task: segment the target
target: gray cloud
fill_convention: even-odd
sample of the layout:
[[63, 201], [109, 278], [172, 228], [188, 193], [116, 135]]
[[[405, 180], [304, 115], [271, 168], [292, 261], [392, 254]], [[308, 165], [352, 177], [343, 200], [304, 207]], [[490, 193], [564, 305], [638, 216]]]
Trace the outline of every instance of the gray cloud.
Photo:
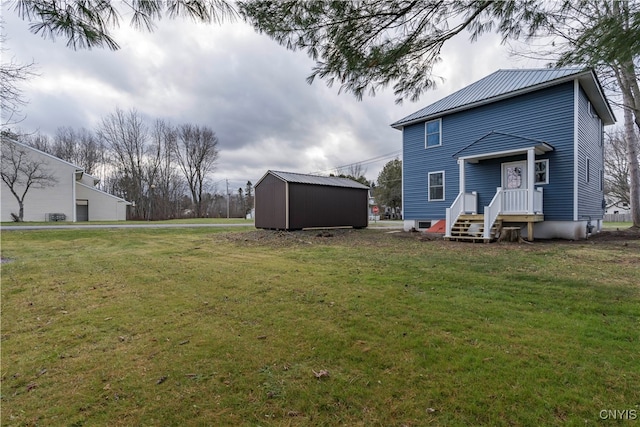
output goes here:
[[[338, 87], [328, 88], [322, 80], [308, 86], [305, 80], [314, 63], [302, 52], [290, 52], [241, 22], [228, 23], [221, 26], [196, 24], [189, 21], [167, 19], [160, 21], [154, 33], [136, 32], [125, 24], [114, 33], [122, 48], [115, 52], [106, 50], [74, 51], [65, 46], [66, 40], [46, 40], [29, 32], [27, 23], [19, 19], [12, 10], [4, 10], [7, 47], [21, 62], [36, 60], [42, 75], [23, 87], [30, 103], [26, 109], [27, 119], [19, 125], [26, 130], [39, 130], [52, 135], [59, 126], [93, 128], [117, 107], [126, 110], [134, 108], [150, 122], [160, 117], [174, 124], [191, 123], [210, 126], [220, 138], [221, 154], [217, 172], [210, 180], [219, 181], [228, 178], [235, 189], [250, 180], [254, 182], [268, 169], [304, 172], [324, 171], [334, 167], [362, 161], [401, 149], [401, 133], [389, 127], [390, 123], [500, 68], [524, 66], [513, 61], [495, 36], [486, 36], [473, 46], [462, 37], [447, 44], [436, 73], [447, 78], [436, 90], [424, 95], [420, 102], [396, 106], [390, 89], [357, 102], [350, 94], [338, 94]], [[389, 158], [366, 166], [368, 179], [374, 179]]]

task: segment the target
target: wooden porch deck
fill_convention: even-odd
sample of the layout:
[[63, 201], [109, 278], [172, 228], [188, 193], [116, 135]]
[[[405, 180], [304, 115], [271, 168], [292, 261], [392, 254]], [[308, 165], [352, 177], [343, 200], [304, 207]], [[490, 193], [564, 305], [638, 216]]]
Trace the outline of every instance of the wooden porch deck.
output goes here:
[[534, 237], [533, 227], [535, 223], [544, 221], [544, 214], [499, 214], [491, 231], [491, 237], [487, 239], [483, 237], [484, 227], [484, 214], [462, 214], [458, 219], [452, 228], [451, 236], [446, 238], [448, 240], [480, 242], [488, 243], [496, 240], [500, 233], [503, 227], [513, 224], [519, 224], [526, 223], [527, 227], [527, 241], [533, 241]]

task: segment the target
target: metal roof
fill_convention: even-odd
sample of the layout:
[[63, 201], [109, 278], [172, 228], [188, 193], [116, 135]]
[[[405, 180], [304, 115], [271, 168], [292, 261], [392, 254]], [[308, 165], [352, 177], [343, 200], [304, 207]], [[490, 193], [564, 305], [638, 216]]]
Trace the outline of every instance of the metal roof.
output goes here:
[[265, 175], [271, 174], [281, 179], [286, 182], [295, 183], [315, 185], [319, 185], [350, 188], [365, 189], [369, 190], [369, 187], [362, 184], [349, 178], [333, 177], [321, 176], [306, 174], [295, 173], [269, 170]]
[[605, 123], [610, 124], [616, 121], [612, 111], [592, 70], [582, 68], [570, 67], [568, 68], [531, 69], [513, 69], [499, 70], [466, 87], [465, 87], [406, 117], [393, 123], [392, 127], [399, 129], [406, 125], [442, 116], [447, 114], [472, 108], [484, 104], [511, 97], [568, 81], [578, 78], [588, 96]]

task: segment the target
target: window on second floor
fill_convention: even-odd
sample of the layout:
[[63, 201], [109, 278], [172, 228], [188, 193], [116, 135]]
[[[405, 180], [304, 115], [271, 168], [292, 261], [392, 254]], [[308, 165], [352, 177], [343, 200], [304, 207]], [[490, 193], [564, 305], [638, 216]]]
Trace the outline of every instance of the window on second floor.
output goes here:
[[436, 119], [425, 123], [425, 148], [433, 147], [434, 146], [438, 146], [442, 144], [441, 137], [441, 119]]

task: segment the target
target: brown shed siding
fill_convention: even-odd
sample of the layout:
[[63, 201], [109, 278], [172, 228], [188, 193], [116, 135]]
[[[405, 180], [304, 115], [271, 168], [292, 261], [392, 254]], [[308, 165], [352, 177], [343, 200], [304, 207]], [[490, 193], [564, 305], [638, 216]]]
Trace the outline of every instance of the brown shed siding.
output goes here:
[[286, 218], [286, 208], [287, 204], [286, 191], [287, 183], [272, 175], [268, 175], [256, 186], [254, 195], [255, 199], [255, 225], [257, 228], [280, 229], [287, 229]]
[[356, 182], [344, 178], [328, 177], [269, 171], [255, 186], [255, 226], [259, 228], [289, 230], [318, 227], [346, 227], [363, 228], [368, 226], [368, 188]]
[[298, 229], [316, 227], [329, 227], [350, 226], [358, 228], [366, 227], [368, 223], [368, 191], [359, 189], [290, 183], [289, 188], [290, 229]]

